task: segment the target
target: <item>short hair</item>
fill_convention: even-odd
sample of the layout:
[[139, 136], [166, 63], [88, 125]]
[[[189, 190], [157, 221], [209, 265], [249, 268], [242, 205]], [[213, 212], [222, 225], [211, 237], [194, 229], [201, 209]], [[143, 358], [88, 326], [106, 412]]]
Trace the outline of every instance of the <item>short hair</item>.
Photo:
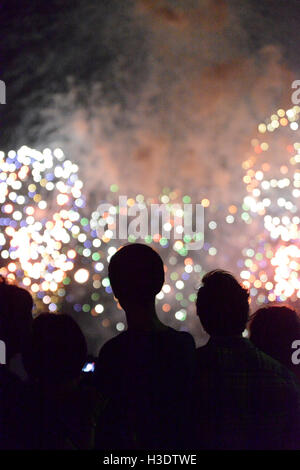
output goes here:
[[250, 335], [250, 339], [257, 347], [289, 368], [292, 368], [291, 355], [292, 351], [291, 346], [293, 341], [300, 338], [300, 318], [296, 310], [284, 305], [268, 305], [258, 309], [250, 318], [249, 325]]
[[30, 336], [33, 319], [32, 315], [33, 299], [30, 293], [24, 289], [14, 284], [9, 284], [4, 277], [0, 276], [0, 339], [5, 341], [8, 359], [14, 355], [14, 354], [22, 352], [28, 341]]
[[247, 290], [243, 288], [231, 273], [221, 270], [213, 270], [205, 275], [202, 280], [202, 286], [198, 291], [196, 304], [197, 308], [197, 314], [205, 331], [211, 335], [219, 336], [240, 335], [245, 328], [248, 320], [249, 310], [249, 294]]
[[33, 322], [32, 344], [24, 354], [24, 364], [29, 376], [46, 383], [63, 383], [79, 377], [87, 356], [87, 346], [85, 338], [79, 326], [71, 316], [65, 314], [43, 313], [38, 316]]
[[164, 283], [164, 269], [163, 262], [158, 253], [149, 246], [137, 243], [126, 245], [120, 248], [111, 258], [108, 270], [110, 282], [115, 295], [118, 299], [125, 298], [131, 300], [138, 299], [149, 300], [159, 293]]

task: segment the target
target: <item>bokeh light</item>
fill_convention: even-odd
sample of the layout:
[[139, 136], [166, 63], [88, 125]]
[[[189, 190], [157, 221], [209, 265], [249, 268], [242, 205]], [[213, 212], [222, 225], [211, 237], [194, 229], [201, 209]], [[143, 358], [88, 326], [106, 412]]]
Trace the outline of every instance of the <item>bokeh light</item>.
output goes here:
[[[231, 203], [213, 200], [211, 191], [209, 198], [199, 188], [199, 193], [190, 194], [178, 188], [162, 188], [160, 196], [150, 197], [140, 194], [126, 196], [125, 206], [119, 206], [120, 187], [108, 181], [99, 204], [108, 204], [108, 210], [104, 212], [86, 206], [83, 184], [78, 175], [78, 166], [70, 161], [59, 148], [40, 151], [23, 146], [18, 151], [0, 152], [0, 272], [12, 282], [17, 282], [31, 291], [35, 299], [36, 313], [47, 310], [54, 312], [60, 311], [97, 318], [106, 335], [123, 331], [126, 327], [126, 321], [121, 307], [114, 298], [107, 274], [108, 261], [121, 245], [137, 241], [148, 244], [157, 250], [163, 258], [165, 269], [165, 283], [156, 300], [158, 312], [164, 322], [178, 329], [191, 329], [195, 320], [195, 307], [196, 293], [203, 275], [209, 270], [219, 267], [232, 271], [250, 291], [252, 306], [272, 301], [298, 302], [300, 297], [299, 199], [300, 195], [300, 143], [297, 139], [300, 108], [296, 105], [288, 110], [280, 109], [259, 125], [242, 165], [242, 179], [245, 186], [245, 195], [237, 194]], [[173, 218], [164, 224], [158, 232], [141, 240], [130, 235], [124, 240], [114, 239], [117, 214], [126, 214], [134, 206], [150, 209], [151, 204], [166, 204]], [[182, 215], [183, 204], [200, 203], [205, 209], [205, 229], [195, 235], [195, 239], [204, 241], [201, 250], [188, 250], [189, 236], [184, 235], [184, 226], [176, 225], [177, 239], [174, 235], [174, 217]]]
[[62, 150], [58, 148], [52, 151], [47, 148], [42, 151], [35, 150], [23, 145], [18, 151], [0, 152], [0, 273], [8, 278], [12, 282], [16, 282], [31, 290], [35, 298], [37, 311], [44, 310], [47, 306], [50, 311], [56, 311], [64, 294], [64, 284], [73, 269], [78, 250], [69, 248], [71, 244], [75, 246], [74, 237], [79, 237], [80, 215], [80, 210], [85, 204], [81, 191], [83, 185], [78, 176], [78, 166], [66, 159]]
[[259, 124], [257, 136], [251, 141], [252, 149], [247, 158], [243, 163], [243, 168], [246, 173], [243, 179], [248, 193], [243, 199], [244, 221], [250, 223], [249, 230], [251, 241], [248, 247], [243, 250], [244, 260], [244, 267], [240, 274], [258, 304], [273, 301], [283, 301], [298, 302], [300, 295], [299, 270], [300, 272], [299, 247], [300, 228], [299, 224], [300, 180], [300, 145], [298, 131], [298, 126], [300, 107], [295, 106], [287, 110], [279, 109], [264, 123]]

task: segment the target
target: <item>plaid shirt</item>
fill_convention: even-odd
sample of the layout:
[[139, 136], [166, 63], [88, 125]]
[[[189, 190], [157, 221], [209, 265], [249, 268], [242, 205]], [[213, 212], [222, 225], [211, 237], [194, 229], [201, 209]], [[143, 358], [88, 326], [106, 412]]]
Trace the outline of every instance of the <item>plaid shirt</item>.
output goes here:
[[197, 349], [197, 368], [196, 391], [197, 413], [197, 446], [206, 449], [300, 449], [300, 385], [295, 376], [282, 365], [258, 349], [248, 340], [242, 337], [211, 338], [205, 346]]

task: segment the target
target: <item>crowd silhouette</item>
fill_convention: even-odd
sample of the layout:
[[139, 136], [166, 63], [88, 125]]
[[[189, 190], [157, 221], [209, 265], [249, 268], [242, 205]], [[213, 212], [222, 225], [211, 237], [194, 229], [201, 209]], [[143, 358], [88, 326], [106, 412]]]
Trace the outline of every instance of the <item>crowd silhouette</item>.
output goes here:
[[[249, 316], [249, 294], [230, 273], [220, 270], [211, 271], [204, 276], [198, 291], [195, 312], [209, 337], [207, 344], [197, 349], [191, 333], [177, 331], [163, 324], [156, 314], [155, 299], [164, 284], [164, 266], [159, 254], [147, 245], [136, 243], [124, 246], [112, 256], [109, 266], [109, 279], [114, 294], [127, 316], [127, 330], [106, 342], [100, 350], [93, 374], [83, 374], [82, 370], [87, 358], [87, 346], [85, 338], [73, 317], [63, 314], [43, 313], [33, 320], [32, 314], [33, 300], [27, 291], [0, 279], [0, 338], [6, 345], [6, 364], [0, 364], [0, 449], [60, 449], [126, 449], [130, 450], [247, 449], [300, 449], [300, 366], [292, 362], [292, 343], [300, 338], [300, 318], [296, 311], [286, 306], [269, 305]], [[246, 326], [250, 337], [245, 337]]]

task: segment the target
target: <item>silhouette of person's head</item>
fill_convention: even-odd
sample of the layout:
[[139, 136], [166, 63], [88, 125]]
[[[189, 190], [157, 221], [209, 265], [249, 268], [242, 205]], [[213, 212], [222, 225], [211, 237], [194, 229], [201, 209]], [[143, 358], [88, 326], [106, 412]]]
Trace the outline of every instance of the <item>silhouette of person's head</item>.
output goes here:
[[196, 304], [197, 308], [197, 314], [205, 331], [212, 336], [226, 336], [241, 335], [247, 323], [249, 311], [249, 305], [248, 301], [249, 295], [248, 291], [241, 286], [231, 273], [220, 270], [215, 270], [206, 274], [202, 280], [202, 285], [198, 292]]
[[32, 343], [24, 355], [24, 362], [26, 370], [31, 378], [38, 379], [41, 383], [54, 384], [59, 384], [66, 383], [79, 378], [83, 366], [87, 356], [87, 346], [85, 338], [80, 328], [73, 318], [68, 315], [63, 314], [45, 313], [39, 315], [33, 322], [33, 326]]
[[8, 284], [3, 277], [0, 276], [0, 339], [5, 341], [7, 361], [15, 355], [22, 352], [26, 346], [30, 338], [33, 319], [32, 315], [33, 301], [31, 294], [24, 289], [12, 284]]
[[125, 310], [136, 305], [141, 305], [154, 302], [156, 294], [160, 292], [164, 282], [164, 269], [162, 260], [157, 252], [150, 247], [146, 245], [136, 243], [124, 246], [115, 253], [111, 258], [108, 270], [110, 282], [115, 296], [121, 305]]
[[267, 354], [276, 359], [290, 369], [294, 370], [295, 368], [291, 360], [292, 350], [291, 346], [294, 340], [300, 340], [300, 318], [295, 310], [287, 306], [282, 306], [271, 305], [258, 309], [250, 318], [249, 326], [250, 334], [250, 339], [256, 346]]

